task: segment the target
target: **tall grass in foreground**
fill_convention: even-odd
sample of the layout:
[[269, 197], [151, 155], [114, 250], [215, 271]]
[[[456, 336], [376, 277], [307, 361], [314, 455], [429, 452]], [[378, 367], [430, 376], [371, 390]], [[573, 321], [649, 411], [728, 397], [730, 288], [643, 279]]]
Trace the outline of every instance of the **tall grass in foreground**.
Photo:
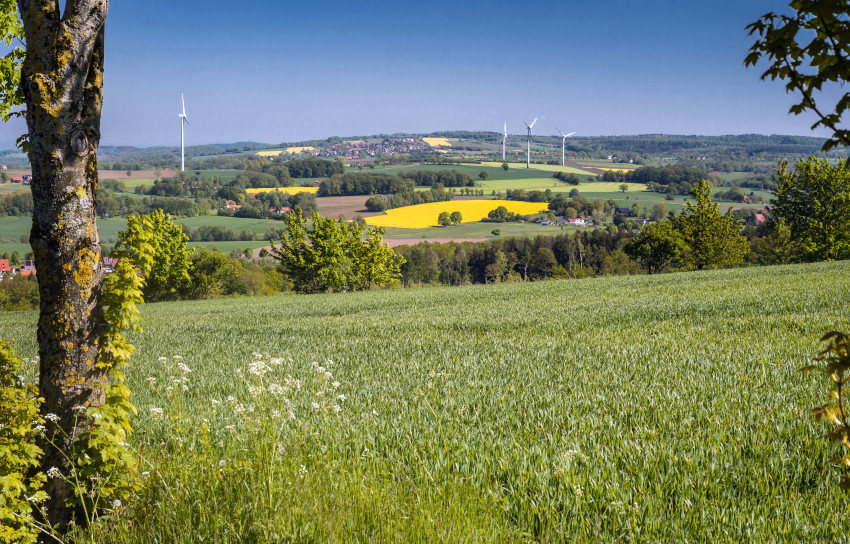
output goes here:
[[[796, 372], [820, 347], [818, 340], [826, 330], [850, 330], [845, 304], [850, 281], [850, 262], [810, 265], [591, 280], [158, 304], [143, 307], [146, 333], [130, 339], [138, 348], [127, 378], [140, 411], [132, 441], [145, 463], [149, 486], [132, 504], [118, 506], [113, 519], [87, 531], [84, 542], [495, 542], [842, 541], [850, 531], [846, 497], [827, 461], [839, 452], [820, 437], [828, 428], [807, 416], [823, 395], [822, 381]], [[5, 313], [0, 337], [15, 337], [21, 355], [35, 355], [34, 312]]]

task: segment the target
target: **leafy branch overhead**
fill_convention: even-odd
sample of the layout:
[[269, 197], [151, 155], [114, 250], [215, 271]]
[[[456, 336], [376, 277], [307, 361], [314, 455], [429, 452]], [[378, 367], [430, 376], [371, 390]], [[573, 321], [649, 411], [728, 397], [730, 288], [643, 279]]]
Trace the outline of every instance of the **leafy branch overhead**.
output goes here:
[[769, 64], [760, 79], [784, 79], [787, 93], [800, 93], [801, 99], [789, 109], [789, 113], [800, 114], [809, 110], [820, 118], [811, 128], [825, 127], [831, 130], [833, 135], [823, 146], [824, 151], [836, 146], [850, 146], [850, 131], [839, 127], [842, 116], [850, 107], [850, 92], [843, 93], [833, 106], [826, 107], [823, 102], [830, 102], [822, 93], [835, 84], [842, 86], [847, 82], [850, 74], [850, 4], [845, 0], [792, 0], [789, 5], [795, 12], [792, 16], [770, 12], [746, 27], [750, 35], [758, 37], [744, 61], [745, 66], [754, 66], [764, 58]]

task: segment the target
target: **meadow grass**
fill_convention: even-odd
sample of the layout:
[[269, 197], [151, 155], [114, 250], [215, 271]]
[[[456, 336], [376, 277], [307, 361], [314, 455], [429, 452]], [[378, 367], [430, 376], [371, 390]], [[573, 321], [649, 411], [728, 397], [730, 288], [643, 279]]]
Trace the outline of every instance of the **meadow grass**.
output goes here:
[[[820, 437], [828, 428], [809, 417], [809, 409], [823, 400], [824, 379], [797, 371], [819, 347], [818, 338], [829, 329], [850, 329], [845, 299], [850, 283], [850, 262], [690, 273], [465, 287], [374, 291], [333, 295], [285, 296], [143, 305], [144, 334], [129, 335], [137, 349], [126, 376], [139, 412], [131, 442], [142, 458], [147, 486], [142, 494], [79, 539], [84, 542], [832, 542], [845, 540], [850, 524], [837, 475], [828, 463], [839, 451]], [[15, 338], [20, 355], [34, 357], [36, 312], [7, 312], [0, 324], [0, 338]]]
[[[552, 173], [557, 172], [573, 173], [582, 176], [586, 176], [590, 175], [595, 177], [596, 174], [569, 166], [538, 164], [532, 163], [527, 169], [525, 163], [519, 164], [513, 163], [515, 164], [510, 164], [510, 169], [521, 170], [534, 170], [546, 173], [551, 177]], [[483, 162], [482, 164], [489, 166], [501, 166], [502, 162]]]
[[18, 192], [27, 190], [31, 190], [29, 185], [24, 185], [21, 183], [8, 183], [0, 182], [0, 195], [9, 193], [14, 192]]

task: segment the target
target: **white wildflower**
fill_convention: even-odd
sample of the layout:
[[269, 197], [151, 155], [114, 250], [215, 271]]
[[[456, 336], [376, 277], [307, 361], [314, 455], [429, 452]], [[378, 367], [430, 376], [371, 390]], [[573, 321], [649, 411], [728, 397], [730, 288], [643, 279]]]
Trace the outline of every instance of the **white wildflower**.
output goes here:
[[149, 377], [145, 379], [151, 383], [157, 382], [155, 377]]
[[150, 408], [150, 411], [155, 414], [161, 414], [163, 413], [163, 409], [162, 408], [152, 407], [154, 408]]
[[158, 361], [163, 362], [167, 362], [168, 359], [165, 357], [160, 357], [159, 356]]
[[51, 467], [46, 473], [48, 477], [52, 479], [61, 476], [61, 471], [56, 467]]
[[319, 409], [319, 404], [315, 402], [312, 402], [312, 407], [315, 409]]
[[148, 471], [141, 472], [141, 475], [144, 476], [149, 476], [150, 474], [150, 472], [149, 471]]
[[336, 381], [335, 381], [330, 385], [332, 385], [334, 389], [336, 389], [340, 387], [340, 382]]
[[341, 407], [337, 404], [334, 404], [333, 407], [333, 409], [335, 413], [339, 413], [341, 411]]
[[35, 430], [44, 430], [47, 428], [43, 425], [40, 424], [35, 426]]
[[256, 361], [248, 365], [249, 372], [259, 377], [261, 377], [271, 369], [265, 362], [261, 361]]
[[80, 414], [86, 412], [87, 408], [86, 407], [81, 405], [76, 405], [78, 406], [74, 406], [73, 410], [77, 413]]
[[228, 396], [226, 400], [228, 401], [226, 402], [235, 402], [236, 400], [236, 398], [232, 396]]
[[183, 358], [182, 356], [178, 355], [174, 355], [173, 358], [178, 360], [182, 360]]
[[348, 398], [343, 394], [341, 394], [337, 396], [337, 399], [341, 401], [344, 401]]
[[333, 376], [331, 372], [327, 371], [324, 374], [326, 379], [331, 379]]
[[226, 465], [226, 460], [223, 459], [218, 462], [218, 463], [220, 467], [225, 467]]
[[54, 422], [59, 420], [61, 418], [57, 415], [52, 413], [49, 413], [45, 415], [45, 419], [49, 420]]
[[216, 399], [212, 399], [211, 402], [214, 405], [216, 405], [220, 404], [220, 401]]
[[180, 362], [179, 364], [178, 362], [178, 367], [182, 372], [186, 373], [190, 373], [191, 371], [191, 369], [184, 363]]
[[122, 504], [121, 500], [117, 499], [115, 499], [112, 504], [114, 509], [120, 508], [122, 505]]
[[277, 396], [284, 394], [285, 392], [284, 388], [279, 385], [280, 384], [273, 383], [268, 386], [268, 391], [273, 394]]

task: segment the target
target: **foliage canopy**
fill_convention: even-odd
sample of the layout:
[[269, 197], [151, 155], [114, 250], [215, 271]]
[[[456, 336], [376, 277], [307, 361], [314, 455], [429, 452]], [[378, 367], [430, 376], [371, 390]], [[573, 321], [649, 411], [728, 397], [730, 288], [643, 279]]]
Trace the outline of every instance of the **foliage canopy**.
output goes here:
[[827, 150], [838, 145], [850, 146], [850, 131], [839, 127], [842, 115], [850, 106], [850, 92], [844, 92], [830, 110], [824, 108], [820, 94], [826, 85], [832, 84], [845, 85], [850, 73], [850, 4], [845, 0], [792, 0], [788, 6], [795, 11], [793, 15], [786, 15], [769, 12], [746, 27], [750, 35], [758, 36], [744, 62], [746, 66], [755, 66], [763, 57], [770, 63], [760, 79], [784, 79], [787, 93], [800, 93], [802, 99], [791, 107], [789, 113], [799, 114], [809, 110], [820, 118], [811, 128], [825, 127], [832, 131], [832, 137], [824, 144], [823, 149]]
[[281, 245], [272, 247], [270, 252], [280, 263], [282, 269], [292, 281], [294, 290], [301, 293], [342, 292], [368, 289], [372, 285], [382, 285], [393, 282], [400, 274], [400, 266], [405, 261], [382, 242], [383, 228], [370, 229], [364, 234], [364, 227], [355, 222], [347, 223], [341, 218], [337, 220], [323, 217], [314, 211], [311, 216], [313, 226], [309, 231], [301, 210], [297, 208], [286, 217], [285, 229], [280, 231]]
[[672, 226], [682, 237], [690, 248], [685, 257], [685, 267], [700, 270], [707, 268], [721, 267], [741, 263], [749, 248], [748, 239], [739, 233], [740, 223], [732, 214], [730, 209], [724, 216], [720, 214], [718, 204], [711, 201], [711, 186], [703, 179], [690, 191], [697, 204], [687, 202], [687, 208], [680, 215], [671, 217]]
[[805, 261], [840, 260], [850, 257], [850, 165], [846, 162], [840, 162], [833, 168], [826, 159], [820, 160], [811, 157], [797, 162], [794, 170], [789, 170], [787, 161], [781, 161], [774, 178], [777, 182], [777, 189], [769, 207], [772, 214], [785, 222], [791, 231], [791, 239], [799, 245], [800, 258]]

